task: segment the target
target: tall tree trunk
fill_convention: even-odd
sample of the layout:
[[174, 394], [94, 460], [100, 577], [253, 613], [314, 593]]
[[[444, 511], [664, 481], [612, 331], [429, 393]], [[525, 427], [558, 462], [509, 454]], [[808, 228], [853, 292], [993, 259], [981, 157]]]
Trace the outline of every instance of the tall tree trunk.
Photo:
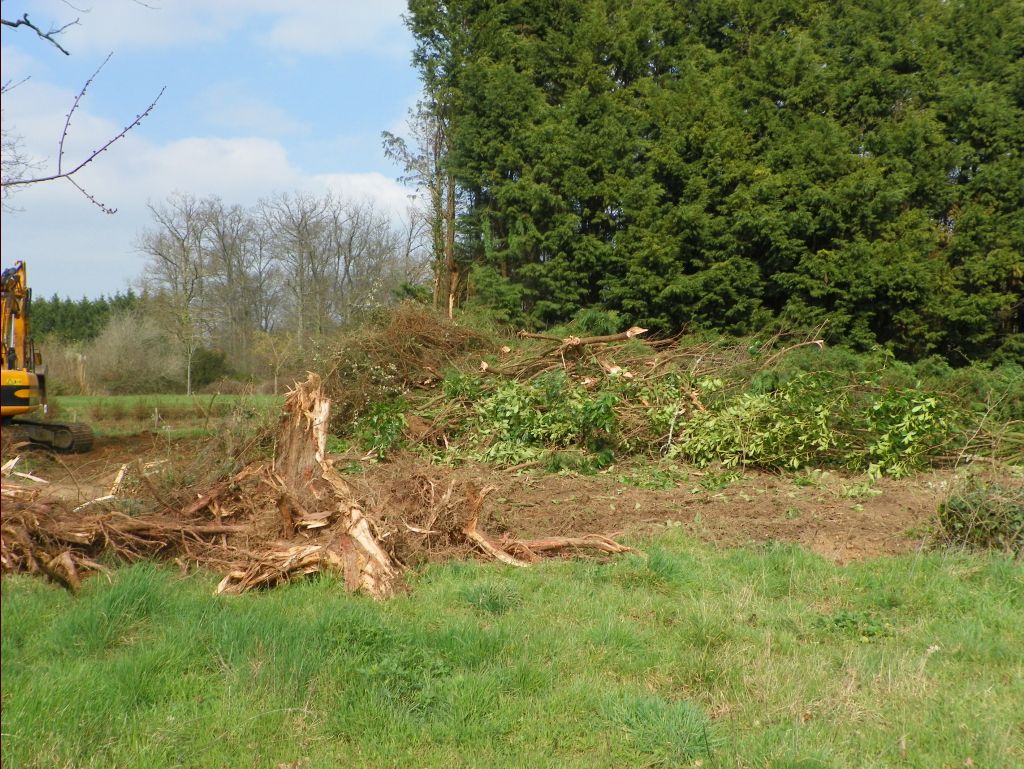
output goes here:
[[448, 319], [453, 318], [454, 309], [457, 302], [459, 283], [459, 274], [455, 251], [456, 190], [454, 178], [448, 174], [447, 179], [445, 216], [445, 261], [448, 292], [447, 302], [448, 306]]
[[460, 275], [455, 266], [452, 269], [449, 276], [449, 291], [447, 313], [448, 319], [453, 319], [454, 315], [454, 311], [460, 286]]

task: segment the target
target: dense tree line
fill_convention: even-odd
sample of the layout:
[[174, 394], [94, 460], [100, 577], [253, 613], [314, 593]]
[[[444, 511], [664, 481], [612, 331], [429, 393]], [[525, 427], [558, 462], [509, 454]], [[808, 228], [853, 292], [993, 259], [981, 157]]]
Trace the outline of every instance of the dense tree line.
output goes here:
[[94, 340], [108, 323], [112, 315], [134, 309], [139, 304], [139, 297], [130, 289], [125, 293], [119, 292], [108, 298], [104, 296], [94, 299], [83, 298], [79, 300], [58, 297], [55, 293], [51, 298], [35, 297], [31, 305], [33, 335], [38, 338], [52, 338], [60, 342], [69, 343], [88, 342]]
[[435, 179], [450, 174], [459, 191], [455, 260], [435, 260], [463, 290], [523, 323], [548, 324], [569, 318], [582, 307], [605, 307], [661, 331], [704, 326], [743, 334], [770, 323], [809, 327], [826, 321], [832, 337], [863, 348], [880, 342], [908, 360], [939, 352], [955, 362], [1024, 350], [1024, 14], [1019, 0], [912, 0], [855, 2], [720, 0], [680, 3], [669, 0], [410, 0], [409, 22], [425, 93], [418, 117], [434, 121]]

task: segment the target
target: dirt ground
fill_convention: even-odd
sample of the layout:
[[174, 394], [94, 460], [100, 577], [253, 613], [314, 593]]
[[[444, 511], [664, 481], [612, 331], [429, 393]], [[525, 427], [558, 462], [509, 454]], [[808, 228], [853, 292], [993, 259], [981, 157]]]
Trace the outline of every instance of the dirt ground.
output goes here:
[[[137, 460], [143, 463], [167, 460], [181, 464], [192, 457], [204, 441], [184, 439], [171, 442], [156, 433], [144, 433], [139, 435], [111, 437], [95, 437], [92, 451], [81, 454], [62, 454], [33, 450], [17, 451], [9, 450], [8, 455], [18, 454], [23, 459], [15, 469], [27, 472], [48, 482], [44, 490], [75, 504], [80, 504], [92, 499], [108, 494], [121, 467]], [[28, 487], [34, 486], [19, 477], [12, 477], [11, 480]]]
[[[418, 503], [409, 478], [429, 473], [440, 488], [451, 481], [472, 483], [478, 490], [490, 487], [480, 525], [493, 533], [524, 537], [622, 532], [639, 534], [674, 522], [702, 539], [725, 546], [768, 541], [795, 542], [839, 563], [914, 550], [926, 540], [928, 525], [955, 475], [953, 470], [932, 471], [899, 481], [884, 479], [870, 486], [864, 477], [821, 472], [780, 475], [748, 471], [741, 474], [691, 470], [680, 472], [677, 486], [666, 490], [640, 488], [621, 481], [630, 470], [616, 467], [594, 476], [548, 474], [526, 471], [515, 474], [484, 466], [434, 468], [408, 456], [392, 464], [364, 465], [364, 471], [346, 476], [370, 510], [376, 507], [406, 508]], [[47, 490], [79, 504], [108, 493], [121, 466], [129, 462], [154, 463], [157, 470], [194, 464], [202, 451], [202, 440], [181, 440], [171, 443], [158, 435], [98, 439], [93, 451], [85, 455], [34, 456], [25, 464], [32, 473], [51, 482]]]
[[[692, 470], [688, 481], [666, 490], [643, 489], [621, 482], [615, 470], [593, 476], [545, 474], [510, 475], [488, 468], [472, 467], [455, 470], [454, 475], [483, 487], [492, 486], [482, 523], [488, 530], [525, 538], [552, 535], [573, 536], [588, 533], [638, 533], [677, 523], [704, 540], [724, 546], [771, 541], [795, 542], [839, 563], [908, 551], [920, 547], [928, 537], [927, 529], [955, 474], [951, 471], [935, 471], [898, 481], [885, 479], [869, 487], [864, 478], [821, 472], [807, 476], [786, 476], [748, 471], [721, 489], [707, 489], [700, 485], [701, 477]], [[392, 494], [401, 494], [401, 479], [396, 484], [393, 473], [376, 469], [365, 474], [360, 484], [366, 494], [383, 481], [393, 483]]]
[[818, 478], [813, 486], [798, 486], [788, 477], [749, 472], [720, 490], [710, 491], [690, 482], [669, 490], [640, 489], [600, 476], [581, 479], [555, 476], [540, 477], [525, 484], [509, 483], [506, 507], [495, 511], [495, 515], [508, 515], [515, 528], [530, 534], [554, 527], [557, 532], [628, 530], [677, 521], [700, 538], [726, 546], [765, 541], [795, 542], [839, 563], [919, 548], [925, 536], [924, 528], [935, 513], [951, 475], [932, 473], [908, 481], [876, 483], [877, 495], [858, 495], [856, 489], [861, 480], [828, 475]]

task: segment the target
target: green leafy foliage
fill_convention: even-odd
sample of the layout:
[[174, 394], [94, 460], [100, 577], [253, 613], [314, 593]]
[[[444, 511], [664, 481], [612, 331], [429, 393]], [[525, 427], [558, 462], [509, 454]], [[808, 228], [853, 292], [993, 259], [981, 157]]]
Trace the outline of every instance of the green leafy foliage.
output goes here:
[[719, 461], [727, 466], [746, 465], [797, 468], [829, 456], [839, 441], [834, 425], [836, 416], [846, 409], [846, 396], [844, 390], [835, 388], [829, 378], [818, 375], [805, 375], [796, 378], [771, 393], [741, 393], [735, 397], [722, 400], [716, 407], [694, 414], [670, 450], [671, 454], [684, 457], [700, 467]]
[[384, 459], [393, 451], [401, 447], [404, 442], [403, 432], [407, 424], [405, 414], [409, 405], [401, 398], [394, 400], [376, 403], [362, 416], [355, 423], [353, 432], [362, 450], [375, 452], [378, 458]]
[[648, 487], [677, 486], [686, 474], [680, 463], [731, 471], [747, 467], [792, 471], [804, 468], [832, 468], [868, 472], [868, 483], [881, 476], [902, 477], [950, 458], [984, 455], [1013, 462], [1020, 460], [1024, 436], [1013, 416], [1020, 405], [1006, 402], [1022, 387], [1015, 367], [954, 369], [935, 357], [914, 365], [898, 362], [884, 348], [861, 354], [805, 342], [777, 350], [777, 338], [733, 344], [706, 334], [679, 342], [628, 342], [587, 346], [562, 356], [550, 346], [559, 336], [600, 332], [617, 321], [605, 311], [587, 311], [567, 327], [501, 344], [481, 365], [477, 354], [449, 363], [438, 381], [436, 369], [413, 380], [415, 388], [391, 379], [394, 389], [373, 390], [384, 380], [373, 376], [373, 388], [361, 388], [363, 417], [355, 428], [342, 426], [338, 434], [353, 436], [367, 449], [400, 446], [403, 424], [389, 422], [399, 411], [413, 414], [430, 425], [422, 444], [412, 444], [442, 461], [482, 460], [506, 466], [537, 465], [553, 472], [599, 472], [620, 461], [622, 482]]
[[901, 477], [923, 467], [929, 454], [948, 439], [953, 426], [948, 407], [937, 397], [917, 391], [891, 391], [874, 400], [866, 416], [867, 428], [874, 437], [867, 447], [867, 455], [870, 460], [869, 475], [885, 474], [895, 477]]
[[616, 427], [616, 396], [613, 392], [590, 393], [581, 385], [570, 382], [563, 371], [557, 371], [530, 382], [503, 381], [473, 405], [474, 417], [472, 424], [480, 446], [479, 456], [486, 460], [512, 464], [537, 458], [539, 450], [575, 447], [599, 450], [610, 438]]
[[[807, 467], [834, 466], [868, 471], [871, 476], [901, 477], [923, 468], [956, 439], [964, 411], [942, 396], [910, 388], [892, 390], [823, 372], [802, 373], [763, 393], [764, 379], [744, 390], [710, 377], [689, 383], [683, 375], [670, 375], [654, 382], [640, 383], [608, 377], [596, 390], [572, 381], [560, 370], [529, 381], [495, 380], [453, 371], [444, 379], [444, 396], [464, 414], [455, 424], [463, 444], [475, 458], [511, 465], [542, 460], [549, 469], [591, 471], [608, 465], [614, 456], [661, 452], [667, 459], [684, 460], [697, 466], [756, 467], [791, 470]], [[641, 486], [675, 484], [674, 474], [649, 468], [629, 481]], [[695, 409], [693, 399], [708, 405]]]
[[406, 301], [413, 301], [422, 304], [429, 304], [431, 300], [431, 290], [429, 286], [424, 284], [412, 283], [408, 281], [404, 281], [395, 288], [391, 292], [394, 299], [399, 302]]
[[620, 314], [614, 311], [597, 308], [585, 308], [578, 311], [573, 318], [573, 324], [582, 334], [597, 336], [616, 334], [624, 328], [624, 322]]

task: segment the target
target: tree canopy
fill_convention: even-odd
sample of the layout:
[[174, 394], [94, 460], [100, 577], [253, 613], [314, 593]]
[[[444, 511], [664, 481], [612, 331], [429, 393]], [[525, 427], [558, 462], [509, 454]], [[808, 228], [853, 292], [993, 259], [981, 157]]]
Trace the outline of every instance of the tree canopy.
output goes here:
[[51, 298], [39, 297], [34, 298], [31, 306], [33, 334], [38, 338], [53, 338], [62, 342], [88, 342], [97, 338], [112, 316], [132, 310], [139, 305], [139, 297], [129, 289], [125, 294], [119, 292], [108, 298], [104, 296], [94, 299], [83, 298], [77, 301], [69, 298], [61, 298], [54, 294]]
[[410, 0], [409, 22], [428, 101], [446, 126], [446, 166], [459, 188], [458, 257], [474, 277], [467, 290], [527, 325], [559, 323], [587, 306], [616, 310], [631, 322], [666, 332], [697, 327], [745, 334], [771, 323], [805, 328], [827, 321], [831, 337], [862, 348], [882, 343], [907, 360], [938, 353], [960, 362], [1020, 348], [1024, 319], [1024, 7], [1020, 0], [881, 0], [822, 2], [807, 0], [576, 0]]

